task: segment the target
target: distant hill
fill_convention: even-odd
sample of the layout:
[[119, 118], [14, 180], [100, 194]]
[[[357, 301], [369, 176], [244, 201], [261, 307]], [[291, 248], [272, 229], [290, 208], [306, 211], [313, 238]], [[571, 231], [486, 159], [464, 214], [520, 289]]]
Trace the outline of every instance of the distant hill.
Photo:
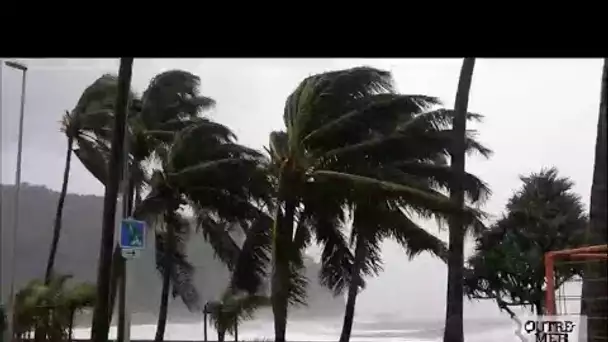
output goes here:
[[[64, 210], [63, 227], [56, 264], [56, 272], [73, 274], [75, 279], [94, 282], [96, 278], [103, 200], [101, 196], [68, 194]], [[17, 237], [16, 268], [16, 285], [18, 290], [31, 279], [43, 276], [52, 235], [52, 224], [59, 194], [45, 187], [23, 183], [21, 194], [20, 223]], [[130, 309], [137, 314], [133, 318], [135, 323], [153, 323], [157, 314], [161, 287], [160, 277], [154, 266], [154, 253], [149, 247], [140, 258], [133, 261], [129, 286]], [[225, 288], [229, 273], [225, 266], [215, 259], [211, 247], [199, 236], [195, 234], [188, 248], [190, 260], [197, 268], [195, 282], [203, 301], [213, 300], [219, 296]], [[333, 297], [331, 292], [318, 284], [318, 275], [319, 265], [308, 259], [307, 275], [310, 279], [308, 307], [295, 310], [292, 315], [318, 316], [342, 314], [344, 303], [342, 298]], [[12, 241], [8, 232], [12, 225], [14, 208], [13, 197], [15, 187], [11, 185], [1, 185], [2, 194], [1, 207], [3, 271], [2, 281], [3, 293], [7, 294], [9, 283], [8, 272], [10, 268], [7, 256]], [[195, 315], [188, 312], [180, 299], [171, 300], [169, 320], [181, 320], [200, 319], [200, 315]]]

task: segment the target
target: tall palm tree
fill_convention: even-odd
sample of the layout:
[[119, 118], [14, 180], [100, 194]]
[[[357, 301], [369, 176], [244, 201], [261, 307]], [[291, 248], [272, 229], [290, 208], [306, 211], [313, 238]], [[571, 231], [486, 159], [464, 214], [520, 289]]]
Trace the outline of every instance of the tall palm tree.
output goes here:
[[108, 320], [110, 304], [110, 275], [112, 260], [112, 252], [114, 244], [114, 237], [116, 204], [121, 173], [123, 156], [123, 149], [127, 120], [127, 109], [129, 98], [133, 58], [121, 58], [119, 72], [114, 125], [114, 134], [112, 135], [111, 152], [107, 170], [107, 182], [105, 191], [101, 241], [97, 281], [97, 301], [94, 312], [91, 332], [92, 332], [91, 340], [95, 342], [106, 342], [110, 323]]
[[184, 302], [193, 310], [198, 308], [198, 297], [191, 283], [192, 266], [185, 260], [185, 240], [189, 223], [179, 210], [188, 204], [197, 215], [199, 230], [214, 249], [219, 258], [233, 270], [238, 263], [240, 248], [231, 234], [237, 228], [247, 230], [258, 217], [260, 209], [255, 205], [256, 200], [268, 201], [270, 188], [264, 169], [257, 165], [263, 161], [259, 153], [236, 143], [234, 135], [228, 128], [207, 119], [200, 118], [179, 133], [172, 144], [160, 146], [156, 152], [160, 158], [161, 168], [155, 171], [152, 178], [152, 190], [148, 195], [135, 209], [135, 217], [144, 219], [153, 225], [155, 221], [162, 224], [162, 233], [157, 235], [157, 266], [162, 275], [163, 283], [160, 312], [157, 328], [156, 341], [162, 341], [166, 324], [170, 287], [173, 286], [173, 293], [181, 296]]
[[[353, 279], [349, 285], [345, 316], [340, 341], [345, 342], [349, 340], [354, 318], [355, 305], [357, 292], [364, 287], [363, 276], [376, 274], [381, 266], [380, 245], [383, 239], [392, 238], [402, 245], [411, 258], [424, 251], [430, 252], [445, 261], [447, 260], [447, 247], [442, 241], [419, 226], [414, 221], [412, 215], [444, 220], [450, 217], [443, 209], [435, 207], [431, 208], [423, 206], [409, 206], [407, 200], [397, 201], [383, 197], [371, 197], [360, 199], [353, 204], [351, 242], [354, 246]], [[454, 176], [446, 162], [447, 152], [451, 145], [446, 145], [443, 150], [431, 149], [426, 151], [413, 149], [402, 153], [401, 160], [385, 164], [383, 172], [398, 174], [410, 185], [431, 195], [444, 197], [444, 201], [448, 200], [446, 195], [450, 181]], [[424, 124], [422, 130], [415, 133], [419, 137], [431, 134], [436, 134], [438, 130], [446, 130], [453, 119], [453, 111], [442, 110], [420, 113], [411, 113], [409, 117], [404, 117], [401, 125], [412, 125], [416, 121], [425, 121], [432, 125]], [[490, 191], [484, 183], [473, 175], [466, 174], [463, 186], [468, 197], [473, 202], [479, 202], [488, 197]], [[476, 142], [466, 150], [481, 152], [486, 157], [490, 151]], [[467, 114], [470, 120], [480, 120], [481, 116], [474, 114]], [[404, 134], [414, 134], [414, 131], [405, 131]]]
[[[127, 133], [129, 149], [129, 197], [132, 201], [127, 206], [132, 208], [141, 198], [144, 186], [147, 182], [147, 168], [149, 161], [153, 160], [156, 148], [173, 140], [175, 133], [189, 124], [203, 110], [213, 106], [214, 101], [199, 94], [200, 80], [196, 75], [180, 70], [171, 70], [159, 74], [153, 78], [140, 99], [131, 93], [131, 104], [128, 116], [128, 128]], [[94, 137], [93, 143], [79, 146], [75, 153], [91, 174], [104, 184], [108, 182], [107, 172], [110, 153], [110, 144], [115, 114], [113, 108], [118, 81], [117, 77], [110, 75], [105, 75], [86, 90], [74, 112], [88, 114], [77, 116], [82, 118], [92, 112], [96, 114], [95, 119], [90, 121], [86, 136]], [[115, 247], [112, 261], [110, 305], [113, 305], [119, 279], [124, 279], [122, 274], [124, 260], [120, 255], [118, 247]], [[112, 320], [110, 315], [108, 321]]]
[[384, 238], [395, 237], [404, 246], [410, 258], [426, 250], [445, 259], [447, 248], [443, 242], [439, 239], [420, 227], [401, 212], [397, 205], [389, 206], [380, 199], [379, 202], [372, 202], [367, 205], [359, 203], [354, 211], [351, 238], [352, 244], [354, 244], [353, 277], [348, 286], [346, 306], [340, 338], [340, 342], [349, 342], [354, 320], [357, 295], [365, 287], [364, 276], [373, 276], [379, 273], [382, 264], [380, 246]]
[[163, 341], [166, 326], [169, 298], [171, 289], [174, 296], [180, 296], [187, 307], [192, 311], [196, 311], [199, 307], [199, 295], [193, 284], [194, 267], [188, 262], [186, 254], [186, 243], [189, 233], [189, 222], [180, 210], [185, 203], [183, 195], [175, 191], [168, 182], [167, 175], [159, 170], [155, 170], [151, 179], [151, 191], [136, 208], [133, 216], [138, 219], [145, 219], [150, 227], [155, 227], [156, 266], [162, 278], [162, 287], [160, 305], [155, 341]]
[[[465, 227], [462, 215], [457, 214], [450, 219], [449, 226], [448, 282], [447, 286], [446, 313], [444, 335], [444, 342], [463, 342], [464, 338], [463, 332], [464, 270], [464, 249]], [[452, 171], [455, 176], [450, 185], [450, 198], [455, 206], [463, 208], [465, 204], [464, 199], [464, 187], [466, 140], [466, 119], [470, 89], [475, 61], [475, 58], [465, 58], [462, 67], [455, 102], [455, 116], [453, 124], [453, 144], [450, 150]]]
[[158, 170], [153, 173], [151, 182], [152, 190], [144, 200], [137, 207], [133, 217], [140, 219], [145, 219], [149, 226], [155, 227], [155, 236], [156, 264], [162, 278], [162, 287], [160, 305], [155, 341], [163, 341], [167, 319], [169, 296], [173, 282], [173, 293], [181, 296], [188, 309], [195, 310], [198, 306], [198, 293], [192, 283], [194, 268], [188, 261], [185, 253], [186, 247], [185, 243], [189, 232], [189, 222], [179, 210], [184, 203], [181, 194], [175, 192], [167, 182], [165, 174]]
[[[356, 297], [359, 289], [363, 288], [363, 275], [375, 275], [381, 265], [379, 246], [384, 238], [392, 238], [402, 245], [411, 258], [424, 251], [428, 251], [446, 261], [447, 255], [447, 248], [443, 242], [417, 225], [412, 219], [412, 214], [426, 218], [433, 218], [443, 221], [451, 216], [439, 207], [410, 206], [407, 200], [397, 201], [389, 198], [371, 197], [360, 199], [351, 207], [353, 220], [351, 236], [351, 242], [354, 246], [353, 280], [349, 285], [346, 309], [341, 337], [341, 341], [348, 341], [353, 322]], [[431, 195], [444, 197], [444, 201], [448, 200], [446, 196], [450, 181], [454, 176], [447, 163], [446, 159], [451, 142], [445, 140], [447, 144], [441, 148], [404, 150], [399, 157], [400, 159], [384, 165], [379, 176], [385, 178], [387, 173], [400, 176], [407, 184]], [[406, 130], [401, 133], [411, 135], [421, 140], [417, 145], [424, 146], [425, 135], [429, 137], [441, 130], [447, 130], [453, 119], [454, 112], [443, 109], [426, 112], [414, 112], [402, 115], [401, 120], [395, 127], [406, 126], [412, 127], [419, 126], [419, 130]], [[465, 174], [464, 190], [473, 203], [486, 199], [490, 192], [486, 185], [472, 174]], [[469, 135], [470, 145], [466, 150], [478, 152], [487, 157], [490, 151], [477, 142]], [[482, 116], [470, 113], [466, 116], [470, 120], [480, 120]], [[480, 222], [476, 222], [478, 228], [483, 226]], [[415, 144], [414, 138], [411, 145]]]
[[461, 211], [443, 197], [420, 190], [397, 173], [385, 168], [386, 163], [398, 160], [401, 154], [412, 147], [414, 142], [429, 149], [444, 149], [451, 137], [447, 131], [438, 131], [421, 139], [416, 135], [404, 134], [409, 130], [417, 132], [420, 126], [429, 123], [421, 118], [411, 125], [402, 125], [395, 131], [395, 127], [403, 116], [439, 102], [434, 98], [421, 95], [399, 95], [394, 92], [390, 73], [367, 67], [361, 67], [313, 75], [305, 79], [287, 99], [284, 112], [285, 132], [273, 132], [270, 137], [271, 171], [276, 177], [277, 202], [275, 206], [272, 246], [272, 270], [271, 287], [275, 329], [275, 342], [285, 341], [288, 304], [304, 303], [306, 279], [302, 277], [302, 252], [310, 243], [313, 236], [322, 247], [322, 282], [339, 293], [352, 277], [353, 255], [344, 236], [345, 209], [348, 203], [356, 203], [357, 199], [378, 196], [388, 199], [407, 200], [409, 205], [451, 212]]
[[[601, 88], [600, 110], [598, 118], [593, 179], [591, 190], [590, 209], [589, 244], [607, 244], [608, 211], [607, 194], [608, 188], [607, 153], [608, 91], [608, 59], [604, 59]], [[598, 265], [590, 265], [584, 272], [581, 305], [582, 314], [589, 317], [587, 325], [587, 335], [589, 341], [597, 341], [604, 340], [608, 335], [607, 321], [608, 313], [608, 301], [596, 298], [606, 298], [606, 292], [608, 275], [605, 264], [598, 263]]]
[[[66, 111], [61, 121], [61, 130], [66, 136], [67, 142], [66, 155], [62, 185], [54, 221], [52, 240], [44, 278], [46, 282], [50, 281], [54, 266], [59, 241], [61, 233], [62, 217], [65, 200], [67, 193], [72, 155], [74, 151], [75, 143], [78, 147], [76, 151], [80, 158], [88, 160], [90, 164], [100, 164], [100, 156], [95, 147], [105, 144], [100, 136], [103, 130], [111, 124], [106, 113], [114, 102], [117, 89], [117, 79], [110, 75], [104, 75], [86, 88], [72, 111]], [[105, 169], [99, 171], [105, 173]], [[111, 101], [107, 100], [112, 97]]]

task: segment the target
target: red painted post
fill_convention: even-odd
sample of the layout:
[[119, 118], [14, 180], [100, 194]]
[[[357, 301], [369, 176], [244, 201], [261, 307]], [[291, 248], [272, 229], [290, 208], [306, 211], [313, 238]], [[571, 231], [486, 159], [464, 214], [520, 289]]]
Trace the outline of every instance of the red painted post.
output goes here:
[[555, 306], [555, 302], [554, 263], [554, 252], [546, 252], [544, 261], [545, 269], [545, 279], [546, 283], [545, 296], [545, 315], [555, 315], [556, 308]]

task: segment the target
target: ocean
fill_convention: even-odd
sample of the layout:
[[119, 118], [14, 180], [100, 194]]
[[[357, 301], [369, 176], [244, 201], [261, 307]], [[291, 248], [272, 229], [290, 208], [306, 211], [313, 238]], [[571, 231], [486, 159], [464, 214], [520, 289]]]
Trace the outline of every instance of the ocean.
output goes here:
[[[444, 320], [425, 320], [417, 322], [391, 321], [385, 317], [378, 319], [368, 319], [363, 318], [355, 321], [350, 342], [433, 342], [442, 340]], [[326, 318], [322, 319], [298, 319], [290, 320], [287, 329], [287, 340], [292, 341], [335, 341], [339, 339], [342, 323], [340, 318]], [[465, 321], [465, 334], [467, 342], [521, 342], [515, 334], [515, 325], [509, 318], [487, 320], [479, 319]], [[273, 336], [273, 324], [271, 320], [253, 320], [242, 323], [239, 328], [239, 341], [271, 341]], [[202, 323], [169, 323], [166, 330], [165, 340], [203, 340], [203, 327]], [[155, 324], [133, 325], [131, 331], [131, 339], [153, 339], [156, 328]], [[87, 338], [91, 335], [89, 328], [77, 328], [74, 334], [76, 338]], [[212, 326], [208, 326], [208, 337], [211, 341], [216, 340], [216, 333]], [[115, 338], [116, 328], [112, 327], [109, 338]], [[227, 336], [226, 341], [233, 341], [233, 336]]]

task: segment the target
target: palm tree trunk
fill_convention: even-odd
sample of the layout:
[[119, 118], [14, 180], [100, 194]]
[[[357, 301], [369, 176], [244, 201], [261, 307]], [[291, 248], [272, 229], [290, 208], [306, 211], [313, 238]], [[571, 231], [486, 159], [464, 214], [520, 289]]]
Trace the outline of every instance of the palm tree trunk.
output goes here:
[[[464, 238], [465, 232], [462, 215], [454, 215], [449, 221], [449, 235], [448, 274], [445, 327], [444, 332], [444, 342], [463, 342], [463, 285], [464, 263]], [[455, 102], [455, 115], [453, 124], [454, 142], [451, 150], [452, 172], [457, 176], [450, 186], [450, 200], [460, 208], [464, 207], [464, 194], [461, 180], [465, 173], [465, 148], [466, 118], [471, 81], [475, 62], [475, 58], [465, 58], [462, 67]]]
[[234, 342], [238, 342], [238, 321], [235, 317], [234, 326]]
[[218, 338], [218, 342], [224, 342], [225, 340], [225, 331], [218, 330], [217, 332]]
[[120, 262], [121, 252], [120, 248], [118, 244], [115, 244], [114, 250], [112, 258], [112, 262], [110, 280], [109, 308], [107, 320], [109, 325], [111, 325], [111, 323], [115, 307], [117, 295], [118, 295], [118, 286], [120, 278], [121, 271], [120, 267], [123, 265]]
[[70, 309], [69, 325], [68, 328], [68, 341], [70, 341], [71, 342], [73, 338], [73, 332], [74, 320], [75, 312], [76, 310], [72, 308], [73, 309]]
[[[289, 262], [289, 257], [290, 247], [293, 241], [293, 226], [296, 204], [293, 199], [289, 199], [284, 202], [284, 215], [280, 215], [280, 208], [277, 208], [275, 215], [275, 237], [273, 240], [273, 269], [271, 283], [271, 298], [274, 321], [275, 337], [275, 342], [286, 342], [286, 332], [288, 305]], [[285, 189], [285, 182], [281, 186]]]
[[538, 300], [534, 301], [535, 314], [538, 316], [544, 315], [543, 314], [544, 310], [543, 309], [542, 301], [541, 300]]
[[45, 273], [45, 284], [49, 284], [51, 278], [56, 256], [62, 225], [62, 217], [65, 200], [67, 193], [73, 145], [73, 140], [74, 138], [72, 134], [68, 134], [67, 143], [67, 149], [64, 170], [62, 186], [58, 203], [54, 222], [53, 235], [50, 251]]
[[111, 153], [108, 170], [108, 182], [105, 189], [102, 225], [102, 234], [98, 264], [97, 287], [97, 303], [94, 310], [91, 334], [92, 342], [107, 342], [109, 327], [109, 309], [110, 281], [114, 240], [116, 205], [123, 161], [126, 120], [126, 114], [131, 81], [133, 58], [121, 58], [120, 62], [114, 128], [114, 134], [112, 138]]
[[[608, 190], [607, 149], [608, 81], [608, 59], [604, 59], [601, 88], [601, 94], [595, 150], [595, 156], [592, 187], [591, 186], [589, 237], [589, 244], [606, 244], [608, 239], [607, 235], [608, 215]], [[587, 316], [587, 335], [588, 341], [605, 341], [608, 336], [608, 302], [606, 298], [607, 279], [608, 273], [605, 262], [595, 262], [589, 264], [584, 273], [581, 303], [582, 314]]]
[[208, 342], [208, 324], [207, 313], [207, 309], [206, 305], [205, 305], [203, 313], [203, 321], [204, 325], [203, 329], [204, 335], [204, 342]]
[[342, 330], [340, 338], [340, 342], [348, 342], [350, 339], [354, 320], [356, 300], [361, 283], [361, 277], [360, 270], [366, 254], [365, 245], [365, 241], [360, 234], [357, 238], [357, 243], [355, 251], [355, 258], [353, 268], [353, 275], [354, 279], [351, 283], [349, 287]]
[[155, 342], [163, 342], [167, 319], [170, 288], [170, 282], [173, 263], [172, 260], [175, 242], [174, 230], [171, 225], [167, 225], [167, 244], [165, 252], [165, 261], [162, 283], [162, 289], [159, 313], [155, 338]]

